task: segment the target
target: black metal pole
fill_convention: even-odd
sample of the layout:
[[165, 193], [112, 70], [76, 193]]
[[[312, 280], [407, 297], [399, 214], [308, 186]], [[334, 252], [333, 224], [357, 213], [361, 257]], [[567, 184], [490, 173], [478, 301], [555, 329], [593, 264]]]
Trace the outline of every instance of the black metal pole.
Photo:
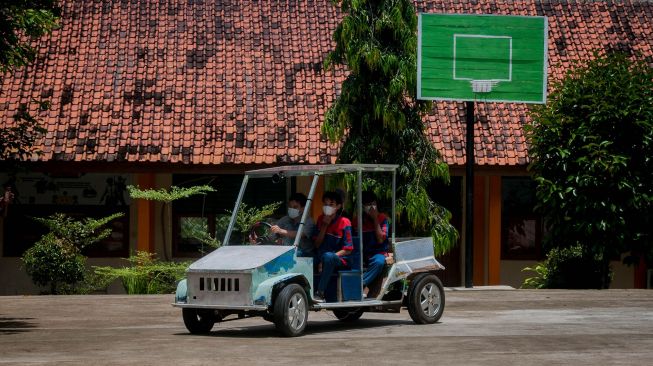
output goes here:
[[474, 101], [467, 101], [466, 104], [466, 190], [466, 205], [465, 210], [466, 214], [465, 241], [465, 287], [469, 288], [473, 287], [473, 206], [474, 172], [475, 157], [474, 148]]

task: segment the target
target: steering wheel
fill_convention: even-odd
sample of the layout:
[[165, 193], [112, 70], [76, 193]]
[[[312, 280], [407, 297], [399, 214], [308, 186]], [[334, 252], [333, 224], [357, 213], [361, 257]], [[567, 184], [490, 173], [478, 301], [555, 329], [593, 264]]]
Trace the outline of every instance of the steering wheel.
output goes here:
[[257, 222], [250, 228], [249, 235], [251, 239], [255, 239], [256, 244], [277, 244], [276, 241], [279, 237], [278, 234], [272, 232], [271, 229], [272, 225], [269, 223], [261, 221]]

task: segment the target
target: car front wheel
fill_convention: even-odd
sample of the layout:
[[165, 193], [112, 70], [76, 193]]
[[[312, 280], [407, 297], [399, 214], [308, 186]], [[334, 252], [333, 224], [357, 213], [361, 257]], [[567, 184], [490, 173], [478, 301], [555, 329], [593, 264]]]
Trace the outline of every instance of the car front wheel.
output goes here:
[[290, 284], [283, 288], [277, 297], [274, 303], [274, 322], [276, 327], [284, 336], [293, 337], [301, 335], [304, 331], [306, 327], [308, 315], [308, 310], [307, 297], [303, 288], [297, 284]]
[[445, 302], [445, 296], [443, 286], [438, 277], [430, 273], [428, 274], [418, 275], [411, 283], [408, 294], [408, 307], [409, 313], [413, 321], [418, 324], [433, 324], [439, 320], [444, 310]]
[[183, 308], [182, 311], [183, 320], [186, 327], [191, 334], [206, 334], [210, 332], [214, 325], [217, 319], [214, 311], [210, 310], [201, 309]]

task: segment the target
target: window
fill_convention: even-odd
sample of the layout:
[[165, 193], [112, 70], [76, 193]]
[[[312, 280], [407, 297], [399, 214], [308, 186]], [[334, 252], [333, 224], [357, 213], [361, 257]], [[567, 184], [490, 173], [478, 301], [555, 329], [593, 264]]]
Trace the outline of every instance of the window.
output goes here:
[[536, 203], [535, 188], [535, 182], [527, 177], [503, 177], [502, 182], [502, 259], [515, 259], [536, 260], [542, 257], [542, 246], [543, 226], [541, 216], [533, 212]]
[[212, 215], [202, 217], [200, 216], [175, 215], [174, 222], [174, 226], [176, 249], [176, 255], [193, 256], [198, 253], [204, 253], [213, 250], [207, 241], [215, 236], [208, 237], [209, 234], [215, 232], [214, 226], [215, 222]]
[[33, 217], [46, 217], [56, 213], [62, 213], [76, 219], [88, 217], [97, 218], [105, 217], [120, 211], [125, 215], [113, 221], [106, 226], [112, 231], [107, 238], [84, 249], [82, 254], [92, 257], [126, 257], [129, 253], [129, 210], [130, 200], [126, 190], [127, 185], [131, 183], [132, 177], [128, 174], [86, 173], [70, 173], [54, 172], [44, 173], [33, 172], [29, 173], [12, 174], [0, 173], [0, 183], [11, 186], [15, 196], [2, 223], [4, 232], [2, 254], [8, 257], [19, 257], [49, 231], [45, 226], [35, 221]]
[[16, 204], [11, 206], [9, 214], [4, 220], [4, 246], [3, 255], [7, 257], [15, 257], [22, 256], [25, 251], [36, 243], [48, 230], [45, 226], [35, 221], [32, 217], [46, 217], [55, 213], [63, 213], [73, 218], [78, 219], [87, 217], [100, 218], [119, 212], [123, 212], [123, 216], [114, 220], [105, 227], [112, 230], [108, 237], [85, 248], [82, 253], [89, 257], [126, 257], [129, 253], [129, 210], [125, 208], [116, 209], [103, 206], [89, 206], [33, 205]]

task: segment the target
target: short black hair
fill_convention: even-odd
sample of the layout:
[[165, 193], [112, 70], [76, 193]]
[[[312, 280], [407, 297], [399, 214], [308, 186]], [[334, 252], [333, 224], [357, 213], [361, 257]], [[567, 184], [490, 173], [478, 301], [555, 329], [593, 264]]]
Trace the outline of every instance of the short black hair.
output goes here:
[[301, 207], [305, 207], [307, 200], [307, 196], [302, 193], [298, 192], [291, 194], [288, 201], [295, 201], [299, 203]]
[[377, 201], [377, 198], [374, 192], [372, 191], [363, 191], [362, 194], [362, 203], [365, 204]]
[[342, 204], [343, 203], [343, 199], [342, 195], [337, 193], [338, 192], [330, 191], [325, 191], [322, 197], [323, 202], [327, 199], [334, 201], [338, 204]]

